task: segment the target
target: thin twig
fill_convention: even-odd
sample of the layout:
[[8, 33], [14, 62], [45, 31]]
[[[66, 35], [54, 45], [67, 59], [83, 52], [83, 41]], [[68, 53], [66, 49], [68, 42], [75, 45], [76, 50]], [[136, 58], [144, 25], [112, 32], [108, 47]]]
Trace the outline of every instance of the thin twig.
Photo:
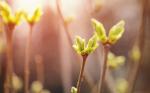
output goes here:
[[79, 76], [77, 83], [77, 87], [76, 85], [77, 89], [77, 93], [80, 93], [81, 81], [82, 83], [84, 69], [85, 67], [86, 60], [88, 55], [84, 55], [83, 57], [82, 55], [82, 59], [83, 59], [81, 68]]
[[12, 39], [14, 27], [14, 25], [8, 24], [10, 25], [6, 25], [7, 30], [5, 32], [7, 41], [6, 39], [7, 44], [6, 42], [7, 46], [6, 44], [7, 48], [7, 51], [6, 49], [7, 55], [6, 70], [6, 75], [4, 85], [4, 93], [8, 93], [11, 91], [9, 89], [13, 90], [12, 89], [12, 82], [13, 68], [13, 53], [12, 49], [13, 47], [12, 43]]
[[28, 34], [26, 47], [26, 51], [25, 54], [26, 52], [25, 56], [26, 58], [25, 59], [24, 72], [24, 82], [25, 80], [24, 85], [24, 91], [25, 93], [29, 93], [29, 84], [30, 70], [30, 66], [29, 68], [30, 64], [29, 66], [30, 60], [31, 51], [32, 37], [32, 32], [33, 26], [30, 26], [30, 30]]
[[72, 45], [72, 41], [71, 36], [68, 29], [68, 24], [66, 24], [65, 19], [61, 11], [60, 4], [61, 6], [60, 2], [61, 4], [60, 0], [56, 0], [57, 10], [62, 22], [63, 26], [65, 30], [65, 32], [66, 34], [70, 45]]
[[44, 83], [44, 65], [43, 61], [42, 56], [38, 55], [36, 55], [35, 60], [36, 69], [37, 81], [40, 81], [43, 85]]
[[110, 92], [111, 93], [117, 93], [115, 85], [115, 81], [111, 74], [110, 70], [108, 69], [106, 73], [106, 77], [105, 81]]
[[[70, 45], [71, 47], [73, 43], [72, 40], [70, 32], [69, 34], [68, 24], [66, 24], [65, 19], [61, 10], [60, 6], [61, 4], [60, 5], [60, 0], [56, 0], [56, 4], [58, 13], [61, 19], [61, 21], [65, 31], [63, 32], [65, 32], [67, 36], [67, 41], [68, 39]], [[89, 86], [93, 86], [94, 84], [94, 82], [91, 78], [87, 73], [85, 70], [85, 79], [89, 85]], [[80, 59], [78, 55], [75, 55], [78, 61], [79, 60], [80, 62]], [[71, 48], [73, 49], [72, 46]]]
[[104, 45], [104, 55], [105, 53], [104, 58], [104, 62], [101, 70], [100, 79], [98, 91], [98, 93], [102, 93], [105, 79], [105, 77], [107, 70], [107, 58], [109, 50], [110, 45], [109, 47], [109, 45]]
[[[111, 93], [116, 93], [115, 85], [115, 81], [111, 74], [110, 70], [108, 69], [107, 69], [105, 82], [107, 87], [108, 87], [108, 88], [110, 92]], [[98, 86], [96, 85], [95, 85], [92, 90], [91, 93], [94, 93], [100, 90], [97, 89], [99, 88], [99, 84]], [[97, 53], [97, 58], [100, 62], [101, 59], [99, 59], [100, 57], [99, 58], [100, 54], [100, 50], [96, 51]], [[101, 64], [100, 65], [101, 67]]]
[[134, 66], [134, 67], [131, 77], [129, 77], [129, 88], [128, 93], [133, 93], [135, 88], [136, 83], [140, 70], [141, 67], [143, 63], [143, 59], [144, 53], [143, 54], [145, 42], [144, 39], [145, 41], [145, 32], [146, 18], [146, 14], [148, 7], [148, 0], [142, 0], [142, 9], [143, 7], [142, 13], [143, 11], [142, 15], [142, 19], [141, 26], [139, 32], [139, 39], [138, 37], [139, 41], [138, 39], [139, 45], [139, 46], [141, 53], [141, 57], [139, 61], [140, 62], [135, 63]]
[[[71, 87], [71, 73], [72, 71], [71, 64], [64, 65], [63, 63], [68, 61], [64, 61], [66, 60], [65, 57], [66, 55], [63, 54], [62, 57], [63, 58], [62, 65], [62, 78], [64, 79], [63, 82], [64, 92], [69, 93], [70, 92], [69, 88], [70, 89], [69, 87]], [[56, 0], [56, 6], [59, 17], [64, 30], [65, 35], [66, 34], [69, 45], [72, 46], [72, 41], [70, 33], [69, 34], [68, 24], [65, 23], [65, 20], [63, 14], [61, 10], [61, 0]], [[66, 50], [62, 50], [62, 54], [63, 52], [64, 51]]]

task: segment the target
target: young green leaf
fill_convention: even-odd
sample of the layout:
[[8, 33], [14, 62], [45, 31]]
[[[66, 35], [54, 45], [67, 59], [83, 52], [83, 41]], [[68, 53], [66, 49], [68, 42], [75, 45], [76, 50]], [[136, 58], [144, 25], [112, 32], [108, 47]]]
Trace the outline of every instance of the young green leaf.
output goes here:
[[77, 36], [75, 40], [75, 42], [73, 46], [73, 47], [77, 53], [83, 56], [84, 55], [92, 53], [98, 46], [97, 40], [97, 36], [95, 35], [93, 36], [89, 39], [89, 40], [87, 45], [85, 47], [85, 39], [80, 38], [82, 37]]
[[4, 22], [7, 23], [8, 23], [10, 14], [11, 14], [11, 10], [9, 6], [6, 2], [0, 1], [0, 16], [2, 16]]
[[87, 46], [85, 50], [86, 53], [88, 54], [94, 51], [98, 46], [97, 40], [97, 36], [95, 35], [93, 35], [89, 40]]
[[28, 15], [25, 11], [24, 13], [24, 17], [29, 24], [33, 24], [39, 21], [42, 14], [42, 12], [41, 8], [38, 7], [38, 9], [37, 7], [32, 15]]
[[115, 25], [110, 29], [108, 39], [109, 39], [109, 43], [113, 44], [117, 42], [122, 36], [124, 32], [124, 28], [125, 22], [123, 20], [121, 21]]
[[7, 15], [11, 14], [11, 10], [9, 6], [6, 2], [2, 1], [0, 1], [0, 10], [1, 12], [5, 12], [5, 15]]
[[83, 52], [85, 48], [85, 40], [80, 37], [81, 36], [76, 36], [75, 43], [73, 46], [73, 47], [76, 51], [78, 54], [83, 54]]
[[92, 21], [92, 25], [94, 30], [95, 30], [97, 35], [99, 39], [102, 43], [106, 43], [107, 42], [107, 38], [105, 29], [102, 23], [101, 23], [94, 19], [90, 20]]
[[82, 51], [84, 50], [85, 46], [85, 40], [82, 38], [78, 36], [77, 36], [76, 40], [76, 44], [79, 46], [79, 50]]
[[20, 21], [23, 14], [22, 11], [17, 11], [15, 14], [15, 15], [12, 13], [10, 8], [8, 4], [4, 2], [0, 2], [0, 15], [1, 15], [3, 20], [5, 24], [9, 24], [18, 25]]
[[15, 14], [15, 23], [18, 24], [20, 23], [21, 18], [22, 18], [24, 13], [22, 12], [24, 11], [17, 11]]
[[36, 8], [36, 9], [32, 17], [32, 19], [34, 22], [38, 22], [42, 14], [42, 12], [41, 8]]
[[77, 88], [73, 87], [71, 89], [71, 93], [77, 93]]
[[117, 56], [110, 52], [109, 51], [108, 58], [108, 64], [107, 64], [109, 68], [114, 69], [115, 69], [124, 64], [125, 62], [125, 57], [123, 56]]

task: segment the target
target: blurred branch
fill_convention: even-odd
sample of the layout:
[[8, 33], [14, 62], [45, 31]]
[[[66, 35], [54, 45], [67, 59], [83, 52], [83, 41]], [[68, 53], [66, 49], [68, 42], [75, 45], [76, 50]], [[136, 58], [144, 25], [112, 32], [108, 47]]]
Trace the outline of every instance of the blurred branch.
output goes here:
[[32, 34], [33, 26], [30, 26], [30, 31], [29, 31], [26, 44], [25, 57], [24, 71], [24, 91], [25, 93], [29, 93], [29, 84], [30, 70], [30, 64], [29, 66], [31, 53], [32, 41]]
[[[71, 87], [71, 75], [72, 71], [71, 66], [70, 64], [72, 63], [68, 63], [67, 65], [63, 63], [65, 62], [66, 64], [67, 60], [66, 62], [66, 57], [67, 55], [62, 54], [62, 59], [63, 57], [62, 62], [61, 67], [62, 65], [61, 69], [62, 67], [61, 71], [62, 71], [61, 77], [62, 76], [64, 91], [65, 93], [69, 93], [70, 92], [69, 88], [70, 89], [69, 87]], [[64, 33], [67, 35], [67, 39], [70, 46], [71, 45], [72, 47], [72, 42], [70, 32], [69, 34], [68, 26], [65, 22], [65, 21], [61, 8], [61, 0], [56, 0], [56, 7], [58, 14], [59, 17], [62, 25], [64, 29]], [[66, 50], [62, 49], [61, 53], [62, 52], [63, 54], [64, 50], [66, 53]]]
[[4, 83], [4, 93], [9, 93], [9, 91], [12, 91], [13, 92], [12, 86], [12, 82], [13, 68], [13, 31], [15, 27], [15, 26], [11, 24], [7, 24], [6, 27], [7, 30], [5, 31], [6, 37], [6, 50], [7, 54], [6, 52], [7, 59], [6, 66], [6, 75]]
[[39, 80], [44, 86], [44, 66], [43, 59], [41, 55], [36, 55], [35, 58], [36, 72], [38, 82]]
[[106, 76], [107, 68], [107, 64], [108, 54], [110, 50], [110, 46], [108, 45], [104, 45], [104, 62], [102, 66], [101, 66], [100, 79], [98, 86], [98, 93], [102, 93], [103, 92], [104, 84]]
[[[73, 50], [72, 45], [73, 44], [72, 39], [70, 33], [69, 34], [68, 24], [66, 24], [65, 19], [62, 12], [60, 7], [61, 3], [60, 1], [62, 0], [56, 0], [57, 10], [62, 22], [62, 24], [64, 28], [66, 34], [70, 45]], [[85, 71], [85, 76], [84, 74], [85, 78], [84, 76], [85, 79], [89, 85], [89, 86], [93, 86], [94, 85], [94, 81], [92, 79], [90, 75], [89, 76], [86, 70]], [[75, 55], [78, 61], [79, 60], [80, 62], [80, 59], [78, 55]]]
[[147, 14], [146, 16], [147, 12], [148, 6], [148, 0], [141, 0], [142, 4], [142, 18], [141, 27], [140, 25], [138, 40], [139, 46], [141, 53], [141, 57], [139, 61], [140, 62], [135, 63], [133, 68], [135, 69], [132, 69], [132, 75], [130, 72], [129, 82], [129, 86], [128, 93], [133, 93], [134, 92], [137, 80], [141, 67], [143, 63], [144, 52], [145, 38], [145, 32], [146, 28], [145, 30], [146, 22]]
[[57, 10], [60, 18], [63, 26], [65, 30], [65, 32], [66, 34], [70, 45], [72, 45], [72, 41], [70, 33], [69, 34], [68, 24], [66, 24], [65, 19], [61, 10], [61, 6], [60, 8], [61, 4], [61, 0], [56, 0]]

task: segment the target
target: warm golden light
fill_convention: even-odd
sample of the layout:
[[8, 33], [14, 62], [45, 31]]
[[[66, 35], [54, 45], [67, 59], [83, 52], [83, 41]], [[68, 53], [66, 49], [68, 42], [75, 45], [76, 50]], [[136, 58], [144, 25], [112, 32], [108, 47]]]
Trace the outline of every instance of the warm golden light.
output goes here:
[[36, 7], [41, 7], [42, 8], [44, 4], [44, 0], [15, 0], [13, 4], [14, 9], [17, 10], [15, 9], [19, 10], [17, 9], [22, 9], [26, 11], [27, 13], [32, 14]]

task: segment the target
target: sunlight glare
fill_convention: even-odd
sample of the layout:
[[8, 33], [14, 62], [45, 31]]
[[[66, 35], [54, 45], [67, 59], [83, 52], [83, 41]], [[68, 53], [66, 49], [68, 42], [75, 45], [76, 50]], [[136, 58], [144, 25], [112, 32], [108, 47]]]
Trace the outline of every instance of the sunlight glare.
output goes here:
[[44, 0], [15, 0], [15, 3], [14, 1], [13, 6], [15, 10], [22, 9], [26, 11], [27, 13], [32, 14], [35, 9], [35, 8], [39, 7], [42, 8], [44, 4]]

